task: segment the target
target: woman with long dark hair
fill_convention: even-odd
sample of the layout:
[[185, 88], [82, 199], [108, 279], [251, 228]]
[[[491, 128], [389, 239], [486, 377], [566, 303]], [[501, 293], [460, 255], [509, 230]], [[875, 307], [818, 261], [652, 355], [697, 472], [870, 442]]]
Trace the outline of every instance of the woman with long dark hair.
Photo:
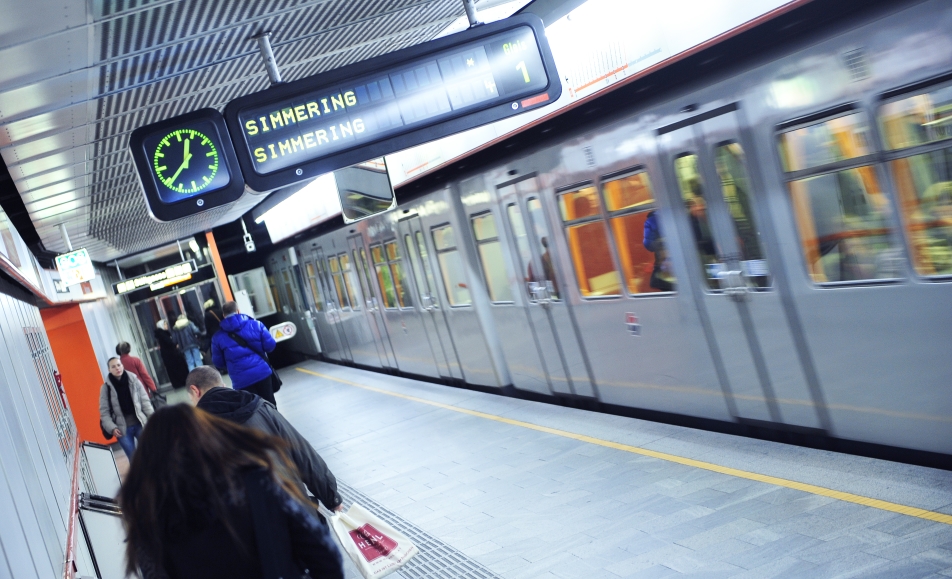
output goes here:
[[127, 570], [131, 576], [139, 569], [145, 579], [298, 579], [302, 577], [343, 579], [341, 556], [331, 538], [328, 529], [309, 512], [308, 502], [296, 484], [295, 470], [284, 453], [285, 443], [277, 438], [216, 417], [185, 404], [169, 406], [155, 413], [146, 427], [119, 496], [127, 535]]

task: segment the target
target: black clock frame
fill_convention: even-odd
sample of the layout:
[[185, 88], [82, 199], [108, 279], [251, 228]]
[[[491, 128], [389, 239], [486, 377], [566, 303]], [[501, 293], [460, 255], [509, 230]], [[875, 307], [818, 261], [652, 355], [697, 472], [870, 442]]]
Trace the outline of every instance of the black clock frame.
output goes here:
[[[241, 197], [245, 188], [244, 178], [223, 116], [216, 109], [206, 108], [135, 129], [130, 136], [130, 149], [151, 216], [158, 221], [171, 221], [182, 218], [236, 201]], [[218, 134], [205, 135], [212, 140], [219, 153], [220, 172], [224, 168], [228, 173], [229, 179], [226, 185], [212, 190], [202, 192], [173, 203], [167, 203], [162, 200], [159, 191], [159, 187], [164, 187], [154, 170], [151, 157], [152, 152], [147, 150], [145, 144], [149, 138], [158, 133], [168, 134], [178, 129], [194, 128], [189, 125], [199, 122], [210, 123]]]

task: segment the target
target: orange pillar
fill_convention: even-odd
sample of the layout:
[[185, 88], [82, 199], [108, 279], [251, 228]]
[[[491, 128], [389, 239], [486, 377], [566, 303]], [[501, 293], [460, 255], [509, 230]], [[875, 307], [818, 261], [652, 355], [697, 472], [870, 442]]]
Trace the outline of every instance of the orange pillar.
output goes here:
[[207, 231], [206, 235], [209, 251], [211, 255], [216, 274], [223, 292], [225, 301], [233, 301], [234, 299], [227, 277], [222, 264], [215, 239], [212, 231]]
[[58, 370], [62, 376], [64, 386], [79, 434], [82, 440], [108, 444], [102, 435], [99, 420], [99, 395], [103, 380], [103, 374], [95, 354], [79, 304], [72, 304], [41, 309], [40, 311]]

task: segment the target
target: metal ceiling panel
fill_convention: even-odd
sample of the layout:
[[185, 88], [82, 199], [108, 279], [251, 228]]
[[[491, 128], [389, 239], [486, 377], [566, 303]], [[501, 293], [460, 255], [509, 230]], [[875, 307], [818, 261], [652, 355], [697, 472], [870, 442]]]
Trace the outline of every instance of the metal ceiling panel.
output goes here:
[[47, 38], [60, 32], [83, 26], [86, 22], [86, 3], [67, 0], [44, 0], [42, 1], [25, 1], [4, 3], [2, 12], [3, 16], [0, 20], [0, 48], [7, 47], [39, 38]]
[[[51, 144], [51, 149], [60, 149], [67, 146], [62, 134], [71, 132], [75, 134], [70, 142], [69, 146], [77, 146], [75, 135], [77, 128], [81, 128], [82, 139], [85, 139], [85, 132], [87, 104], [85, 102], [46, 113], [33, 116], [17, 122], [0, 125], [0, 147], [8, 147], [15, 142], [21, 147], [43, 138], [57, 139], [62, 145]], [[39, 152], [29, 156], [42, 154]]]
[[231, 99], [267, 88], [268, 81], [252, 35], [269, 30], [283, 78], [295, 80], [432, 39], [463, 14], [462, 0], [237, 0], [214, 2], [187, 0], [60, 0], [35, 11], [49, 21], [38, 24], [31, 19], [29, 2], [0, 0], [0, 11], [19, 24], [12, 28], [0, 22], [0, 60], [16, 56], [17, 65], [0, 71], [0, 150], [44, 245], [55, 252], [66, 249], [57, 229], [64, 222], [74, 245], [86, 245], [94, 259], [104, 261], [131, 254], [232, 221], [265, 198], [247, 191], [236, 203], [170, 223], [157, 223], [148, 216], [141, 189], [128, 154], [129, 133], [140, 126], [204, 107], [222, 108]]

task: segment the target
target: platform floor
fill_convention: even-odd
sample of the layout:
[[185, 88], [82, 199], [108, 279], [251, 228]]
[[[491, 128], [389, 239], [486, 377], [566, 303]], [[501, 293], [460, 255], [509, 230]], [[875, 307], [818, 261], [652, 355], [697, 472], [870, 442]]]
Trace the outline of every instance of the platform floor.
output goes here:
[[455, 555], [434, 554], [435, 559], [461, 556], [475, 570], [465, 573], [411, 567], [399, 573], [405, 578], [428, 577], [576, 578], [759, 577], [952, 577], [952, 472], [821, 451], [486, 394], [318, 362], [309, 362], [280, 371], [285, 385], [277, 396], [280, 411], [314, 444], [340, 480], [349, 501], [372, 501], [386, 516], [421, 536], [423, 554], [438, 543]]

